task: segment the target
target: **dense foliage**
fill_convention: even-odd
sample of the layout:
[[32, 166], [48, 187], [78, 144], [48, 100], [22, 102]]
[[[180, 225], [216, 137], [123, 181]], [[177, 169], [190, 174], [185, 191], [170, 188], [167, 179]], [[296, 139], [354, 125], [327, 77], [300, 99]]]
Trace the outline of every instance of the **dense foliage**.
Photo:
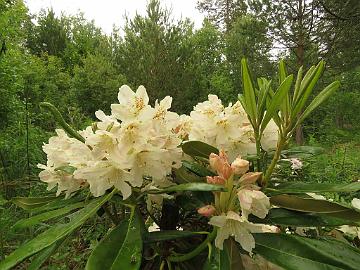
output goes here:
[[[200, 29], [195, 29], [189, 19], [174, 20], [169, 10], [164, 9], [159, 1], [153, 0], [148, 3], [146, 15], [127, 19], [123, 30], [116, 29], [109, 35], [104, 33], [92, 22], [87, 21], [81, 13], [75, 16], [58, 16], [51, 10], [44, 10], [38, 14], [30, 14], [22, 0], [0, 0], [0, 261], [24, 240], [43, 230], [45, 225], [28, 231], [19, 237], [10, 227], [19, 218], [28, 215], [14, 205], [7, 207], [4, 202], [18, 196], [30, 196], [44, 194], [46, 186], [39, 182], [37, 163], [46, 164], [46, 157], [41, 147], [53, 133], [58, 125], [47, 111], [40, 108], [39, 104], [44, 101], [55, 104], [68, 123], [77, 130], [83, 129], [96, 120], [94, 112], [100, 109], [109, 115], [111, 104], [117, 103], [118, 88], [125, 83], [134, 89], [143, 84], [147, 90], [151, 105], [169, 95], [173, 97], [172, 110], [179, 114], [192, 112], [194, 104], [207, 99], [208, 94], [216, 94], [226, 104], [230, 102], [235, 103], [239, 93], [244, 94], [241, 59], [245, 57], [251, 65], [253, 79], [263, 75], [277, 89], [282, 81], [275, 74], [278, 57], [284, 58], [288, 64], [288, 71], [296, 76], [297, 69], [304, 64], [304, 71], [325, 58], [327, 71], [317, 84], [309, 100], [333, 80], [340, 80], [341, 88], [304, 121], [296, 139], [299, 144], [305, 142], [316, 148], [320, 146], [327, 148], [320, 156], [306, 156], [302, 170], [292, 170], [288, 162], [276, 172], [279, 179], [290, 174], [292, 179], [317, 182], [348, 183], [359, 179], [360, 103], [360, 75], [359, 56], [360, 44], [358, 40], [360, 6], [357, 0], [345, 2], [344, 6], [333, 0], [316, 1], [289, 0], [283, 1], [214, 1], [210, 0], [198, 1], [198, 8], [208, 16]], [[64, 261], [62, 254], [57, 254], [49, 264], [58, 269], [82, 268], [86, 257], [106, 230], [106, 225], [93, 218], [80, 232], [88, 236], [82, 239], [68, 240], [62, 253], [71, 258], [65, 266], [56, 265]], [[329, 194], [323, 191], [323, 195], [346, 204], [357, 194]], [[198, 220], [191, 215], [192, 227]], [[72, 259], [72, 253], [78, 254], [76, 259]], [[290, 139], [289, 146], [296, 143]]]

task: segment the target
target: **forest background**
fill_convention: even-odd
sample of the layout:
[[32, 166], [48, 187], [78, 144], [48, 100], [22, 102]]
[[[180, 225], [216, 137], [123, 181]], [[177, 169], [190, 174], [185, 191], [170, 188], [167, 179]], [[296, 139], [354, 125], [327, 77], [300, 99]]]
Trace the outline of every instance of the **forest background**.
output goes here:
[[[181, 113], [189, 113], [195, 104], [205, 100], [210, 93], [218, 95], [225, 104], [236, 101], [241, 90], [241, 58], [247, 57], [254, 78], [261, 76], [277, 81], [276, 72], [279, 58], [285, 59], [289, 73], [294, 73], [301, 66], [308, 68], [323, 58], [327, 64], [327, 69], [317, 88], [319, 90], [331, 81], [337, 80], [341, 81], [341, 89], [314, 113], [297, 132], [293, 143], [320, 146], [324, 149], [323, 154], [303, 161], [305, 167], [293, 177], [300, 181], [339, 182], [358, 181], [360, 177], [360, 3], [356, 0], [339, 1], [333, 0], [206, 0], [198, 1], [198, 8], [206, 17], [201, 28], [195, 29], [190, 19], [174, 20], [171, 13], [156, 0], [148, 1], [146, 16], [126, 17], [126, 22], [121, 29], [114, 28], [111, 34], [106, 34], [92, 21], [86, 20], [83, 14], [56, 16], [53, 10], [43, 10], [37, 14], [30, 14], [23, 0], [0, 0], [0, 260], [36, 232], [30, 230], [22, 235], [11, 233], [10, 226], [26, 214], [14, 205], [9, 208], [2, 207], [2, 202], [16, 196], [36, 196], [45, 192], [46, 186], [39, 182], [37, 164], [46, 161], [41, 146], [53, 135], [56, 124], [50, 114], [39, 109], [39, 102], [46, 101], [53, 103], [73, 127], [80, 129], [95, 121], [94, 111], [100, 109], [109, 114], [110, 104], [117, 102], [117, 93], [120, 86], [126, 84], [136, 89], [140, 84], [146, 87], [152, 104], [167, 95], [173, 96], [172, 110]], [[94, 220], [80, 232], [87, 237], [77, 237], [49, 263], [55, 269], [82, 269], [84, 261], [99, 236], [105, 233], [102, 226]], [[337, 200], [343, 199], [340, 194]]]

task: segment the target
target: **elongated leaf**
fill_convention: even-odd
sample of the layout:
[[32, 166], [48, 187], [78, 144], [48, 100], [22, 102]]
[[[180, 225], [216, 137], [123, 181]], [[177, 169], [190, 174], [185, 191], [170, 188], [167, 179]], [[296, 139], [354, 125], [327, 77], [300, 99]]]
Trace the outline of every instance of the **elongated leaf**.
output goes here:
[[313, 75], [309, 81], [309, 83], [305, 89], [305, 85], [301, 84], [301, 88], [300, 86], [301, 91], [299, 95], [299, 99], [295, 105], [295, 106], [292, 113], [292, 119], [295, 119], [297, 115], [299, 114], [304, 107], [306, 103], [306, 102], [311, 94], [314, 87], [322, 74], [325, 67], [325, 62], [321, 60], [314, 70], [314, 74]]
[[0, 269], [5, 270], [10, 269], [23, 260], [32, 255], [46, 248], [64, 237], [72, 232], [77, 228], [83, 224], [87, 219], [94, 215], [101, 206], [102, 205], [111, 198], [115, 190], [113, 192], [106, 195], [100, 198], [92, 200], [89, 204], [75, 214], [69, 223], [56, 225], [29, 241], [24, 244], [12, 253], [1, 262], [0, 263]]
[[286, 209], [300, 211], [300, 212], [317, 213], [327, 214], [327, 215], [355, 222], [360, 222], [360, 214], [354, 210], [333, 202], [328, 201], [324, 200], [318, 200], [310, 198], [301, 198], [296, 196], [284, 195], [278, 195], [270, 198], [271, 203], [275, 205]]
[[204, 183], [189, 183], [187, 184], [183, 184], [171, 186], [167, 188], [161, 189], [155, 189], [146, 191], [147, 193], [154, 194], [170, 193], [174, 192], [187, 191], [226, 191], [225, 187], [221, 185], [210, 184]]
[[154, 242], [171, 240], [180, 238], [184, 238], [189, 237], [202, 235], [206, 234], [206, 232], [202, 232], [182, 231], [172, 230], [169, 230], [165, 231], [159, 231], [148, 233], [146, 234], [145, 238], [145, 242], [149, 243]]
[[30, 227], [50, 219], [64, 215], [75, 209], [76, 209], [80, 208], [84, 206], [84, 202], [80, 202], [75, 204], [66, 206], [66, 207], [51, 211], [42, 213], [43, 214], [36, 215], [29, 218], [23, 219], [20, 220], [13, 225], [13, 229], [20, 229]]
[[60, 197], [56, 200], [50, 202], [42, 206], [31, 209], [30, 210], [31, 213], [38, 213], [46, 211], [49, 211], [65, 207], [72, 205], [85, 200], [85, 197], [83, 196], [77, 196], [72, 198], [64, 199], [62, 196], [60, 199]]
[[285, 97], [289, 91], [292, 83], [293, 77], [293, 75], [289, 75], [282, 83], [279, 87], [272, 99], [268, 107], [263, 120], [261, 124], [261, 132], [263, 132], [269, 122], [278, 111], [283, 102]]
[[32, 210], [34, 209], [45, 205], [60, 198], [53, 196], [49, 197], [13, 197], [11, 201], [18, 206], [24, 209], [25, 210]]
[[304, 157], [302, 158], [318, 155], [324, 153], [324, 149], [323, 147], [305, 146], [297, 146], [286, 150], [284, 150], [280, 153], [289, 157]]
[[203, 270], [227, 270], [231, 269], [231, 263], [229, 254], [226, 246], [225, 245], [223, 250], [216, 248], [213, 244], [210, 259], [207, 259], [203, 267]]
[[201, 177], [191, 172], [183, 166], [176, 170], [175, 171], [175, 179], [178, 184], [190, 183], [197, 182], [205, 182], [205, 177]]
[[298, 71], [297, 76], [296, 82], [295, 84], [294, 91], [293, 99], [292, 101], [294, 105], [297, 99], [299, 94], [301, 82], [302, 81], [303, 67], [304, 66], [301, 66]]
[[190, 141], [183, 143], [181, 146], [184, 153], [191, 156], [197, 156], [205, 158], [209, 158], [209, 155], [212, 153], [219, 154], [219, 150], [216, 148], [208, 144], [204, 143], [200, 141]]
[[216, 175], [216, 174], [204, 167], [197, 163], [193, 162], [190, 162], [185, 160], [183, 161], [182, 162], [184, 167], [185, 167], [191, 171], [192, 172], [201, 177], [209, 176], [213, 176]]
[[260, 87], [260, 91], [261, 95], [259, 97], [258, 107], [258, 111], [259, 119], [263, 119], [264, 114], [266, 106], [266, 99], [268, 98], [270, 89], [271, 81], [268, 81], [264, 78], [260, 78], [262, 79], [261, 82], [262, 86]]
[[[123, 269], [130, 270], [135, 270], [140, 269], [141, 264], [142, 260], [142, 250], [143, 246], [141, 226], [142, 218], [139, 214], [134, 207], [131, 214], [129, 221], [129, 225], [127, 229], [125, 238], [113, 263], [110, 269], [113, 270]], [[105, 269], [103, 268], [99, 268], [99, 269]]]
[[[281, 107], [282, 117], [286, 118], [289, 114], [290, 106], [289, 91], [287, 91], [287, 92], [283, 98], [282, 106]], [[285, 64], [283, 60], [280, 60], [279, 65], [279, 85], [281, 85], [283, 83], [287, 76], [286, 68]]]
[[285, 80], [287, 76], [286, 67], [284, 62], [282, 58], [279, 63], [279, 84], [280, 84]]
[[249, 221], [256, 223], [261, 223], [274, 225], [293, 226], [309, 227], [330, 226], [334, 226], [349, 225], [358, 226], [359, 224], [355, 222], [344, 219], [334, 217], [326, 214], [308, 213], [293, 211], [279, 208], [275, 208], [270, 210], [267, 216], [263, 219], [253, 216], [249, 216]]
[[129, 225], [129, 221], [123, 221], [109, 232], [105, 236], [95, 248], [92, 252], [87, 262], [86, 266], [86, 270], [102, 270], [102, 269], [106, 270], [110, 269], [114, 261], [117, 256], [120, 249], [124, 242]]
[[241, 62], [242, 66], [242, 79], [244, 95], [244, 99], [247, 107], [250, 113], [249, 116], [254, 124], [256, 123], [257, 115], [257, 109], [256, 104], [255, 93], [251, 79], [248, 68], [247, 62], [245, 58], [243, 58]]
[[65, 238], [59, 240], [43, 250], [38, 254], [34, 255], [35, 258], [33, 259], [31, 263], [28, 267], [27, 270], [36, 270], [40, 269], [43, 264], [49, 259], [51, 255], [53, 255], [63, 243], [66, 239], [66, 237], [63, 237]]
[[350, 245], [336, 240], [318, 239], [312, 239], [293, 235], [265, 233], [253, 234], [256, 242], [255, 252], [271, 262], [288, 270], [302, 270], [306, 269], [317, 270], [338, 270], [340, 269], [355, 270], [359, 269], [360, 261], [360, 254], [358, 250]]
[[300, 117], [299, 118], [295, 126], [299, 125], [301, 123], [308, 117], [310, 113], [314, 110], [334, 93], [340, 86], [340, 82], [339, 81], [335, 81], [329, 85], [316, 96], [310, 104], [304, 111]]
[[284, 183], [280, 184], [269, 191], [273, 194], [288, 193], [294, 193], [292, 194], [301, 193], [315, 192], [313, 193], [321, 192], [319, 193], [326, 192], [355, 192], [360, 190], [360, 182], [355, 182], [342, 184], [320, 183], [313, 183], [305, 182], [307, 183], [297, 182], [291, 183]]

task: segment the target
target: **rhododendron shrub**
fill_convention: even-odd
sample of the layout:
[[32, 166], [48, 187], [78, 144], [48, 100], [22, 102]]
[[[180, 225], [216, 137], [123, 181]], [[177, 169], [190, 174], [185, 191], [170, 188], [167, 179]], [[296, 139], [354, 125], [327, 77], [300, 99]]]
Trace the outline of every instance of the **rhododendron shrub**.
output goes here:
[[[336, 81], [325, 87], [314, 99], [308, 100], [324, 68], [324, 62], [312, 67], [304, 74], [301, 67], [295, 81], [292, 74], [288, 75], [283, 61], [279, 65], [279, 79], [276, 83], [260, 77], [255, 85], [250, 78], [246, 60], [242, 60], [242, 92], [235, 103], [225, 104], [215, 95], [209, 95], [208, 100], [198, 103], [189, 115], [179, 115], [171, 110], [172, 97], [167, 96], [151, 105], [145, 88], [141, 86], [135, 91], [124, 85], [119, 90], [117, 104], [112, 104], [110, 116], [101, 111], [94, 112], [98, 121], [78, 132], [68, 125], [54, 106], [43, 102], [42, 107], [50, 111], [61, 127], [43, 148], [47, 156], [47, 164], [39, 164], [40, 180], [47, 183], [52, 196], [37, 198], [14, 198], [13, 203], [33, 213], [29, 218], [18, 221], [13, 227], [14, 231], [37, 226], [41, 232], [33, 239], [28, 241], [0, 262], [0, 269], [11, 269], [24, 260], [29, 260], [29, 269], [37, 269], [65, 243], [67, 238], [90, 218], [99, 219], [110, 226], [108, 231], [93, 249], [86, 265], [86, 269], [308, 269], [359, 269], [360, 254], [352, 239], [358, 239], [360, 218], [358, 197], [341, 204], [328, 200], [320, 194], [331, 192], [352, 192], [360, 190], [360, 183], [338, 184], [301, 183], [277, 175], [279, 161], [290, 162], [293, 170], [299, 170], [303, 163], [295, 156], [290, 154], [289, 143], [297, 126], [340, 86]], [[312, 152], [309, 147], [299, 147], [294, 153]], [[41, 224], [51, 220], [53, 225], [45, 229]]]

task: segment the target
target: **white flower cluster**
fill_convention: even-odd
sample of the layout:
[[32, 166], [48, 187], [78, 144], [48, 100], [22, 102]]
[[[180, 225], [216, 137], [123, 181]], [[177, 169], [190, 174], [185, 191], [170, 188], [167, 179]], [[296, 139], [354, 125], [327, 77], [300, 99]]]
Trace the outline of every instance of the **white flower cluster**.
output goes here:
[[[189, 132], [189, 140], [198, 140], [207, 143], [225, 151], [231, 160], [234, 160], [238, 155], [255, 154], [256, 152], [256, 147], [253, 129], [248, 119], [245, 111], [239, 101], [232, 105], [231, 103], [226, 107], [224, 107], [220, 99], [215, 95], [209, 95], [207, 101], [197, 104], [194, 109], [190, 114], [190, 118], [192, 123]], [[263, 133], [261, 142], [263, 149], [268, 150], [276, 147], [278, 132], [278, 128], [275, 123], [271, 120]]]
[[[145, 88], [141, 85], [135, 93], [125, 85], [120, 88], [118, 95], [119, 104], [112, 104], [110, 116], [98, 110], [95, 114], [99, 121], [96, 125], [79, 132], [85, 140], [85, 144], [69, 136], [62, 130], [56, 130], [57, 136], [50, 138], [49, 143], [43, 146], [44, 151], [47, 155], [47, 165], [37, 165], [43, 170], [39, 175], [41, 180], [49, 184], [49, 190], [58, 185], [58, 194], [65, 190], [67, 196], [84, 186], [89, 185], [91, 193], [95, 196], [102, 196], [105, 191], [113, 186], [120, 190], [124, 198], [130, 197], [132, 187], [142, 187], [144, 175], [152, 178], [152, 186], [163, 186], [170, 183], [165, 179], [171, 172], [172, 168], [178, 168], [181, 164], [182, 153], [179, 147], [182, 140], [199, 140], [225, 150], [231, 160], [239, 155], [252, 154], [256, 152], [253, 130], [239, 101], [224, 108], [220, 99], [215, 95], [209, 95], [209, 100], [196, 105], [190, 115], [180, 115], [169, 111], [172, 99], [169, 95], [159, 102], [157, 100], [154, 107], [149, 105], [149, 99]], [[263, 134], [262, 143], [264, 150], [276, 146], [277, 134], [277, 126], [271, 121]]]
[[159, 102], [155, 102], [155, 108], [148, 105], [149, 99], [144, 87], [140, 86], [135, 93], [127, 86], [122, 86], [118, 93], [119, 104], [112, 104], [111, 108], [112, 112], [110, 116], [105, 115], [103, 111], [97, 111], [96, 116], [100, 121], [94, 126], [79, 132], [85, 138], [85, 144], [69, 136], [62, 130], [57, 130], [57, 136], [50, 138], [49, 143], [44, 145], [43, 149], [47, 156], [47, 165], [37, 165], [43, 170], [39, 175], [41, 180], [48, 183], [50, 189], [58, 185], [58, 194], [63, 191], [68, 195], [86, 185], [90, 186], [91, 193], [95, 196], [102, 196], [108, 188], [114, 187], [121, 191], [124, 199], [131, 195], [131, 187], [142, 187], [144, 176], [151, 177], [153, 186], [162, 186], [167, 183], [166, 176], [171, 173], [172, 168], [177, 168], [181, 166], [182, 151], [179, 147], [181, 140], [175, 132], [179, 122], [179, 115], [168, 110], [171, 106], [172, 98], [168, 96]]

